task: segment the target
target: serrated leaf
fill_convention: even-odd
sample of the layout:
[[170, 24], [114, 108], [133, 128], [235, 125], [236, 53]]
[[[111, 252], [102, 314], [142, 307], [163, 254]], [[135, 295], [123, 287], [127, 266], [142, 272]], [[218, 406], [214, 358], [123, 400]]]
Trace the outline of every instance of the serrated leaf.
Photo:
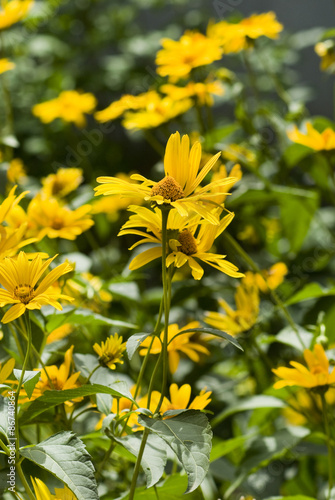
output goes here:
[[118, 320], [114, 320], [103, 316], [90, 310], [86, 309], [80, 309], [72, 307], [64, 307], [62, 313], [55, 313], [51, 315], [50, 319], [47, 323], [46, 328], [48, 332], [50, 332], [66, 323], [81, 325], [80, 324], [93, 326], [106, 325], [117, 327], [128, 328], [132, 329], [136, 328], [136, 325]]
[[79, 397], [85, 397], [101, 393], [102, 394], [109, 394], [115, 397], [125, 397], [129, 399], [137, 406], [128, 390], [124, 391], [124, 383], [122, 382], [120, 390], [97, 384], [87, 385], [73, 389], [69, 389], [60, 391], [47, 391], [40, 397], [32, 402], [29, 407], [27, 407], [20, 417], [20, 424], [23, 425], [28, 423], [33, 419], [45, 411], [65, 402], [70, 401]]
[[141, 344], [145, 339], [151, 335], [151, 333], [139, 333], [131, 336], [127, 341], [126, 345], [127, 353], [129, 360], [131, 360], [136, 351]]
[[139, 417], [139, 423], [156, 434], [168, 444], [182, 464], [188, 476], [188, 486], [186, 492], [191, 492], [199, 486], [205, 477], [209, 467], [209, 458], [211, 447], [212, 432], [207, 418], [200, 410], [186, 410], [185, 412], [175, 417], [164, 420], [158, 420], [147, 417], [143, 415]]
[[97, 489], [97, 484], [94, 475], [94, 469], [90, 456], [87, 451], [83, 442], [71, 432], [62, 431], [42, 442], [37, 445], [20, 449], [20, 454], [37, 465], [48, 471], [68, 486], [78, 500], [99, 500]]
[[[157, 483], [162, 476], [164, 471], [167, 459], [167, 453], [166, 455], [165, 445], [159, 437], [153, 434], [149, 434], [147, 440], [141, 462], [141, 465], [146, 476], [147, 488], [149, 488]], [[142, 438], [134, 434], [133, 435], [129, 435], [122, 438], [112, 437], [116, 442], [123, 446], [137, 458], [140, 449]]]
[[[23, 379], [24, 390], [25, 390], [27, 394], [29, 399], [31, 398], [33, 392], [36, 385], [39, 380], [41, 373], [40, 371], [25, 371]], [[14, 369], [13, 372], [15, 377], [19, 382], [22, 372], [22, 370]]]
[[177, 335], [174, 336], [174, 338], [185, 333], [192, 333], [190, 332], [199, 333], [205, 333], [220, 337], [226, 340], [242, 351], [244, 351], [242, 347], [236, 339], [230, 335], [225, 332], [222, 331], [214, 328], [200, 327], [202, 328], [197, 328], [185, 330], [180, 331]]

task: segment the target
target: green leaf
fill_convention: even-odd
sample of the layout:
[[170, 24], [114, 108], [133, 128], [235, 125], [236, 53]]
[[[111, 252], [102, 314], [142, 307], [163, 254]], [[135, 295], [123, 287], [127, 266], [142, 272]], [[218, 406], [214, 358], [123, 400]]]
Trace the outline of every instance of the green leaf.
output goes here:
[[94, 475], [94, 468], [89, 455], [82, 441], [71, 432], [62, 431], [42, 442], [37, 445], [20, 449], [20, 454], [31, 461], [48, 471], [68, 486], [78, 500], [99, 500], [97, 489], [97, 484]]
[[[122, 382], [120, 390], [97, 384], [87, 385], [73, 389], [69, 389], [60, 391], [47, 391], [40, 397], [31, 403], [29, 407], [25, 409], [20, 418], [20, 424], [23, 425], [28, 423], [33, 419], [45, 411], [67, 401], [70, 401], [79, 397], [85, 397], [101, 393], [104, 394], [109, 394], [115, 397], [125, 397], [129, 399], [137, 406], [138, 406], [134, 401], [129, 391], [124, 389], [124, 382]], [[118, 384], [115, 382], [114, 386]]]
[[115, 282], [117, 283], [112, 283], [108, 286], [108, 290], [111, 291], [114, 296], [122, 298], [127, 299], [127, 301], [131, 301], [140, 302], [140, 296], [139, 289], [137, 283], [133, 282]]
[[79, 325], [88, 325], [93, 326], [106, 325], [118, 327], [129, 328], [133, 329], [136, 328], [136, 325], [118, 320], [114, 320], [93, 312], [87, 309], [81, 309], [75, 308], [68, 306], [70, 307], [65, 307], [61, 313], [56, 313], [51, 315], [49, 320], [46, 326], [47, 331], [50, 332], [66, 323], [74, 324]]
[[212, 462], [228, 454], [236, 449], [241, 449], [246, 442], [256, 437], [257, 433], [253, 433], [251, 434], [243, 435], [223, 441], [221, 440], [213, 445], [210, 456], [210, 461]]
[[[205, 500], [200, 488], [187, 495], [187, 498], [183, 492], [187, 486], [187, 479], [185, 475], [175, 474], [168, 477], [163, 483], [158, 485], [154, 488], [148, 489], [145, 487], [136, 488], [135, 500], [157, 500], [158, 497], [161, 500], [186, 500]], [[117, 500], [129, 500], [129, 494], [126, 494]]]
[[[24, 388], [30, 400], [31, 397], [34, 389], [36, 385], [39, 380], [41, 373], [40, 371], [25, 371], [23, 379], [23, 382]], [[15, 377], [19, 382], [22, 372], [22, 370], [14, 369], [13, 372]]]
[[171, 448], [182, 464], [188, 476], [188, 486], [186, 492], [191, 492], [199, 486], [205, 477], [209, 467], [209, 458], [211, 447], [212, 432], [207, 418], [203, 413], [198, 410], [186, 410], [185, 412], [175, 417], [164, 420], [158, 420], [141, 415], [139, 419], [140, 424], [149, 429], [165, 441]]
[[289, 167], [293, 167], [295, 166], [303, 159], [307, 156], [311, 155], [314, 151], [310, 148], [306, 146], [298, 144], [290, 144], [291, 145], [285, 150], [284, 155], [283, 155], [286, 162]]
[[131, 360], [136, 351], [141, 344], [147, 337], [151, 335], [151, 333], [139, 333], [131, 336], [127, 341], [126, 345], [128, 358]]
[[275, 337], [276, 341], [290, 346], [302, 352], [305, 348], [309, 348], [311, 344], [313, 338], [313, 334], [309, 332], [302, 327], [296, 324], [302, 343], [296, 333], [290, 325], [281, 330]]
[[204, 327], [200, 327], [202, 328], [197, 328], [185, 330], [180, 331], [177, 335], [174, 336], [174, 338], [185, 333], [205, 333], [220, 337], [226, 340], [242, 351], [244, 351], [242, 347], [236, 339], [227, 333], [217, 329]]
[[244, 399], [233, 405], [229, 407], [214, 418], [211, 422], [212, 427], [216, 426], [225, 419], [235, 413], [243, 411], [252, 410], [259, 408], [282, 408], [286, 406], [285, 402], [280, 399], [276, 398], [272, 396], [262, 395], [258, 395], [248, 398]]
[[286, 305], [290, 305], [309, 300], [326, 296], [331, 296], [335, 295], [335, 287], [328, 289], [324, 289], [317, 283], [309, 283], [298, 292], [291, 297], [291, 298], [286, 301]]
[[[149, 434], [147, 440], [141, 462], [142, 467], [146, 476], [147, 488], [149, 488], [158, 482], [164, 471], [167, 459], [166, 449], [159, 437], [153, 434]], [[138, 456], [142, 440], [140, 436], [133, 434], [121, 438], [113, 437], [116, 442], [123, 446], [136, 457]]]
[[268, 497], [264, 500], [316, 500], [316, 498], [315, 497], [311, 497], [299, 494], [299, 495], [288, 496], [284, 497], [282, 496]]

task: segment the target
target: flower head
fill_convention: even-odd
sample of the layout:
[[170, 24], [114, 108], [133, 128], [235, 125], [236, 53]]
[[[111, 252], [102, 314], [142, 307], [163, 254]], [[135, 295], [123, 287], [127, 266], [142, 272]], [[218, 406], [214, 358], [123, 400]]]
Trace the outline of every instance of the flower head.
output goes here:
[[65, 274], [71, 271], [72, 267], [66, 263], [61, 264], [48, 273], [37, 286], [37, 283], [50, 264], [56, 256], [43, 261], [39, 253], [33, 260], [29, 260], [25, 253], [21, 251], [17, 258], [6, 258], [0, 262], [0, 284], [4, 287], [0, 289], [0, 308], [10, 304], [12, 307], [7, 311], [2, 319], [2, 323], [7, 323], [21, 316], [27, 310], [41, 309], [41, 306], [50, 305], [61, 311], [62, 307], [58, 301], [60, 299], [72, 301], [72, 298], [53, 291], [52, 284]]
[[139, 197], [154, 204], [161, 205], [166, 204], [177, 209], [181, 216], [186, 216], [192, 211], [197, 213], [210, 222], [218, 225], [218, 218], [212, 214], [212, 204], [208, 210], [203, 204], [207, 202], [215, 202], [216, 198], [221, 195], [223, 190], [219, 192], [214, 192], [214, 188], [222, 188], [232, 183], [235, 179], [230, 177], [222, 178], [201, 188], [201, 183], [217, 161], [221, 153], [214, 155], [199, 172], [201, 157], [201, 146], [199, 142], [194, 143], [190, 151], [190, 143], [188, 135], [184, 135], [181, 140], [179, 133], [170, 135], [165, 151], [164, 164], [165, 177], [158, 182], [152, 181], [138, 174], [131, 175], [131, 180], [138, 182], [129, 182], [116, 177], [100, 177], [96, 180], [103, 185], [95, 187], [96, 195], [115, 195], [123, 197]]
[[213, 105], [214, 101], [212, 96], [215, 95], [221, 96], [225, 93], [221, 83], [219, 81], [197, 82], [190, 81], [192, 82], [188, 82], [186, 86], [179, 86], [172, 84], [163, 84], [160, 90], [165, 94], [175, 101], [181, 100], [187, 98], [194, 97], [200, 106], [206, 105], [211, 106]]
[[322, 132], [317, 131], [309, 121], [306, 125], [307, 133], [305, 134], [299, 131], [295, 125], [293, 130], [288, 131], [287, 134], [289, 138], [292, 142], [300, 144], [308, 147], [316, 151], [329, 150], [335, 149], [335, 132], [332, 128], [327, 128]]
[[7, 177], [8, 181], [14, 184], [19, 182], [26, 177], [26, 171], [24, 166], [22, 160], [18, 158], [14, 158], [14, 159], [10, 161], [9, 166], [7, 172]]
[[333, 40], [325, 40], [320, 42], [315, 45], [315, 51], [321, 59], [320, 70], [327, 70], [330, 72], [334, 72], [335, 68], [335, 46]]
[[196, 32], [186, 31], [178, 41], [166, 38], [161, 40], [162, 48], [156, 55], [157, 73], [161, 76], [169, 76], [172, 81], [176, 81], [181, 78], [188, 77], [192, 69], [202, 66], [210, 64], [214, 61], [222, 59], [222, 50], [216, 40], [211, 39], [200, 33]]
[[33, 114], [39, 118], [44, 123], [49, 123], [60, 117], [64, 122], [72, 122], [79, 127], [84, 127], [86, 123], [85, 114], [89, 114], [93, 112], [96, 106], [96, 99], [92, 93], [80, 93], [75, 90], [70, 90], [68, 91], [63, 91], [57, 98], [38, 104], [33, 107]]
[[43, 196], [47, 198], [49, 197], [62, 198], [71, 192], [77, 189], [83, 180], [83, 173], [82, 169], [76, 168], [59, 168], [55, 174], [51, 174], [46, 177], [42, 179], [42, 188], [41, 192]]
[[274, 384], [274, 388], [278, 389], [289, 386], [299, 386], [307, 388], [322, 388], [328, 390], [328, 387], [335, 384], [335, 366], [331, 372], [329, 372], [329, 361], [321, 344], [315, 344], [313, 351], [306, 349], [304, 351], [304, 357], [308, 368], [298, 362], [292, 361], [290, 363], [293, 368], [281, 367], [272, 370], [278, 377], [282, 379]]
[[205, 408], [210, 402], [211, 391], [202, 390], [199, 395], [195, 397], [193, 401], [192, 400], [190, 404], [191, 392], [191, 386], [188, 384], [184, 384], [179, 388], [177, 384], [173, 383], [169, 389], [170, 395], [170, 399], [165, 397], [163, 401], [161, 409], [161, 414], [169, 410], [188, 409], [192, 409], [201, 410]]
[[0, 74], [1, 74], [14, 68], [15, 66], [15, 64], [8, 59], [6, 58], [1, 58], [0, 61]]
[[259, 273], [247, 272], [245, 278], [245, 283], [249, 283], [249, 285], [255, 284], [263, 293], [267, 293], [271, 290], [276, 289], [284, 280], [284, 278], [288, 272], [288, 269], [285, 263], [279, 262], [271, 266], [269, 270], [263, 270]]
[[[200, 323], [195, 321], [188, 324], [184, 328], [179, 328], [177, 324], [172, 324], [168, 326], [168, 348], [167, 346], [170, 372], [175, 373], [178, 367], [181, 355], [183, 354], [191, 359], [195, 363], [199, 362], [201, 355], [209, 355], [209, 351], [203, 344], [200, 339], [195, 338], [195, 332], [181, 333], [185, 330], [190, 330], [193, 328], [200, 328]], [[161, 352], [164, 335], [164, 331], [162, 331], [159, 338], [155, 337], [152, 345], [150, 349], [150, 354], [158, 354]], [[147, 337], [141, 345], [140, 355], [145, 356], [151, 343], [152, 337]]]
[[102, 366], [106, 366], [113, 370], [116, 368], [116, 363], [124, 364], [122, 359], [123, 353], [126, 349], [126, 343], [123, 343], [123, 338], [121, 335], [120, 338], [116, 332], [115, 335], [108, 338], [105, 342], [101, 342], [101, 346], [97, 343], [94, 344], [93, 348], [99, 356], [99, 362]]
[[0, 11], [0, 30], [7, 28], [20, 21], [26, 17], [31, 7], [33, 6], [34, 2], [33, 0], [10, 0], [8, 1], [2, 1]]

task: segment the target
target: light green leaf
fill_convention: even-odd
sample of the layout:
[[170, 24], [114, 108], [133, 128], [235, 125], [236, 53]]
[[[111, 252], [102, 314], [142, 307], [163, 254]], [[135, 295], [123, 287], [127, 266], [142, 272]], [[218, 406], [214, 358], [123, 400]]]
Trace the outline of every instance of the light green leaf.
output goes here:
[[[159, 437], [154, 434], [149, 434], [147, 440], [141, 462], [142, 467], [146, 476], [147, 488], [149, 488], [158, 482], [164, 471], [167, 459], [165, 445]], [[138, 456], [142, 440], [140, 436], [134, 434], [120, 438], [112, 437], [116, 442], [123, 446], [136, 457]]]
[[174, 338], [185, 333], [192, 333], [190, 332], [199, 333], [204, 333], [209, 334], [220, 337], [226, 340], [242, 351], [244, 351], [242, 347], [236, 339], [230, 335], [225, 332], [222, 331], [214, 328], [204, 327], [200, 327], [202, 328], [197, 328], [185, 330], [183, 330], [177, 334]]
[[319, 284], [315, 282], [316, 283], [310, 283], [303, 287], [300, 291], [295, 294], [289, 299], [286, 301], [286, 305], [291, 305], [308, 300], [309, 300], [326, 296], [331, 296], [335, 295], [335, 287], [329, 288], [331, 289], [326, 289], [322, 288]]
[[233, 438], [224, 441], [222, 440], [213, 445], [210, 456], [210, 461], [212, 462], [220, 458], [237, 449], [241, 449], [246, 442], [252, 439], [254, 439], [257, 434], [256, 432], [251, 434], [243, 435]]
[[71, 432], [66, 432], [62, 431], [42, 442], [37, 445], [20, 449], [20, 454], [37, 465], [48, 471], [68, 486], [78, 500], [99, 500], [97, 489], [97, 484], [94, 475], [94, 468], [89, 455], [82, 441]]
[[147, 337], [151, 335], [151, 333], [139, 333], [131, 336], [127, 341], [126, 345], [128, 358], [131, 360], [136, 351], [141, 344]]
[[[31, 398], [33, 392], [36, 385], [39, 380], [41, 373], [40, 371], [25, 371], [23, 379], [23, 382], [24, 388], [27, 394], [29, 399]], [[22, 370], [14, 369], [13, 371], [15, 378], [19, 381], [21, 376]]]
[[[147, 489], [146, 487], [142, 487], [136, 488], [135, 499], [138, 500], [157, 500], [158, 497], [161, 500], [204, 500], [204, 498], [200, 488], [187, 495], [187, 498], [183, 492], [187, 486], [187, 479], [185, 475], [174, 474], [174, 475], [168, 477], [163, 483], [156, 486], [156, 488]], [[129, 494], [125, 494], [117, 500], [129, 500]]]
[[20, 417], [20, 421], [21, 425], [27, 424], [33, 419], [45, 411], [67, 401], [70, 401], [79, 397], [85, 397], [101, 393], [102, 394], [109, 394], [115, 397], [125, 397], [129, 399], [137, 406], [128, 390], [125, 390], [124, 382], [122, 381], [120, 390], [116, 390], [118, 389], [117, 383], [115, 383], [113, 388], [97, 384], [87, 385], [73, 389], [69, 389], [60, 391], [47, 391], [40, 397], [31, 403], [29, 407], [24, 411]]
[[171, 448], [182, 464], [188, 476], [188, 487], [186, 492], [191, 492], [199, 486], [205, 477], [209, 467], [209, 458], [211, 447], [212, 432], [207, 417], [198, 410], [186, 410], [185, 412], [175, 417], [164, 420], [158, 420], [147, 417], [143, 415], [139, 417], [140, 424], [149, 429], [165, 441]]
[[295, 331], [290, 325], [281, 330], [275, 337], [276, 341], [284, 344], [289, 345], [302, 352], [305, 348], [309, 348], [311, 344], [313, 338], [313, 334], [309, 332], [302, 327], [296, 324], [296, 328], [298, 329], [300, 338], [301, 338], [302, 342], [300, 340]]
[[112, 293], [115, 296], [127, 299], [129, 301], [136, 301], [136, 302], [140, 301], [140, 297], [139, 290], [137, 283], [133, 282], [120, 282], [118, 283], [111, 283], [108, 287], [108, 288]]

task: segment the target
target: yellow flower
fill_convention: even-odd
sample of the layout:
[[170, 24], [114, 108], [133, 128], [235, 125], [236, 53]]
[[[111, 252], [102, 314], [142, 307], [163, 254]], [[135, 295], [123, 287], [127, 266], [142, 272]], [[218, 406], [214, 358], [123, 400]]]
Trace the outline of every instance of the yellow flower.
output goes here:
[[[54, 390], [60, 390], [73, 389], [79, 387], [78, 379], [80, 372], [73, 373], [72, 364], [73, 366], [73, 358], [72, 360], [74, 346], [71, 346], [66, 352], [64, 356], [64, 361], [60, 366], [54, 365], [46, 366], [45, 369], [39, 368], [34, 370], [40, 371], [40, 378], [36, 385], [29, 401], [32, 401], [42, 396], [45, 391]], [[28, 401], [26, 394], [23, 388], [22, 394], [22, 398], [19, 403], [23, 404]], [[68, 406], [72, 406], [73, 403], [70, 400], [65, 403]]]
[[207, 33], [210, 38], [218, 41], [223, 49], [224, 53], [235, 53], [253, 46], [252, 45], [254, 40], [262, 36], [265, 36], [272, 39], [277, 39], [284, 26], [278, 22], [274, 12], [269, 12], [258, 15], [254, 14], [248, 18], [243, 19], [237, 23], [229, 23], [225, 21], [221, 21], [215, 24], [209, 25]]
[[[118, 414], [120, 418], [125, 415], [129, 412], [131, 407], [133, 406], [131, 401], [128, 398], [122, 397], [120, 398], [113, 398], [113, 401], [111, 411], [112, 414]], [[138, 414], [133, 413], [129, 415], [127, 424], [133, 431], [137, 431], [143, 429], [138, 426]], [[97, 430], [101, 429], [103, 420], [107, 416], [103, 413], [98, 423], [96, 424], [95, 429]], [[145, 405], [142, 400], [144, 398], [138, 398], [137, 396], [136, 401], [138, 404], [142, 409]], [[130, 388], [130, 393], [134, 398], [136, 386], [135, 385]]]
[[120, 336], [120, 338], [116, 332], [115, 335], [108, 338], [105, 342], [101, 342], [101, 346], [97, 343], [93, 344], [93, 348], [99, 356], [99, 362], [102, 366], [106, 366], [113, 370], [116, 368], [116, 363], [124, 364], [122, 359], [123, 353], [126, 349], [126, 343], [122, 343], [124, 337]]
[[[174, 265], [177, 269], [187, 263], [192, 271], [193, 279], [201, 279], [204, 272], [197, 259], [232, 277], [243, 277], [244, 275], [238, 272], [238, 268], [230, 262], [225, 260], [225, 256], [220, 255], [209, 252], [215, 239], [222, 233], [235, 215], [230, 213], [222, 219], [217, 226], [202, 220], [200, 216], [194, 215], [190, 218], [182, 217], [176, 210], [172, 210], [169, 214], [167, 225], [169, 239], [168, 244], [169, 253], [166, 261], [167, 267]], [[133, 271], [162, 256], [161, 214], [157, 207], [154, 212], [144, 207], [128, 207], [136, 213], [128, 219], [118, 235], [133, 234], [144, 237], [130, 248], [131, 249], [143, 243], [155, 243], [159, 245], [144, 251], [133, 259], [128, 267]], [[136, 227], [145, 227], [147, 232], [140, 231]]]
[[186, 31], [177, 42], [167, 38], [160, 40], [163, 48], [158, 52], [156, 57], [157, 73], [161, 76], [169, 76], [172, 82], [182, 78], [188, 77], [192, 69], [198, 67], [210, 64], [214, 61], [222, 59], [222, 50], [216, 40], [211, 39], [200, 33], [196, 32]]
[[31, 482], [32, 482], [36, 498], [36, 500], [77, 500], [77, 498], [66, 485], [63, 489], [55, 488], [55, 495], [51, 494], [48, 488], [44, 482], [38, 478], [31, 477]]
[[[226, 199], [229, 192], [232, 188], [242, 177], [242, 173], [240, 164], [234, 165], [229, 174], [231, 181], [230, 183], [223, 187], [221, 186], [215, 187], [212, 189], [212, 193], [218, 193], [216, 194], [223, 193], [221, 196], [216, 196], [215, 203], [222, 205]], [[219, 181], [228, 177], [227, 171], [225, 165], [220, 165], [220, 167], [214, 172], [212, 176], [211, 181], [215, 186], [217, 181]]]
[[[311, 423], [311, 421], [321, 423], [323, 419], [322, 416], [322, 401], [319, 394], [302, 389], [295, 392], [294, 397], [290, 398], [288, 402], [291, 405], [283, 408], [283, 414], [290, 424], [297, 425], [306, 425], [306, 423]], [[325, 398], [328, 405], [334, 405], [335, 401], [335, 388], [330, 388], [325, 395]]]
[[320, 42], [315, 45], [315, 51], [321, 59], [320, 70], [328, 70], [332, 73], [335, 69], [335, 46], [333, 40], [327, 40]]
[[307, 134], [301, 133], [295, 125], [293, 129], [286, 133], [291, 141], [308, 147], [316, 151], [331, 150], [335, 148], [335, 131], [330, 128], [326, 129], [321, 133], [316, 130], [310, 122], [306, 123]]
[[285, 263], [279, 262], [271, 266], [270, 270], [262, 270], [261, 273], [257, 273], [247, 272], [245, 278], [245, 282], [251, 285], [254, 284], [264, 293], [266, 293], [277, 288], [284, 280], [285, 275], [288, 273], [288, 269]]
[[71, 192], [77, 189], [83, 180], [83, 173], [82, 169], [76, 168], [59, 168], [55, 174], [51, 174], [46, 177], [42, 179], [42, 187], [41, 191], [42, 195], [46, 198], [51, 197], [62, 198]]
[[232, 143], [227, 146], [222, 152], [222, 156], [228, 160], [235, 162], [237, 161], [250, 164], [255, 167], [257, 164], [257, 158], [255, 153], [249, 149], [242, 145]]
[[254, 326], [257, 321], [259, 310], [259, 302], [260, 302], [258, 290], [254, 284], [249, 284], [244, 278], [241, 283], [237, 288], [235, 296], [236, 310], [234, 310], [229, 306], [225, 300], [221, 299], [218, 301], [225, 314], [218, 312], [208, 312], [204, 321], [215, 328], [222, 330], [233, 336], [235, 336], [243, 332], [247, 331]]
[[93, 112], [96, 106], [96, 99], [92, 93], [80, 93], [75, 90], [70, 90], [68, 91], [63, 91], [57, 98], [35, 105], [32, 110], [34, 115], [40, 119], [44, 123], [49, 123], [60, 117], [64, 122], [72, 122], [79, 127], [84, 127], [86, 123], [85, 113], [89, 114]]
[[[14, 68], [15, 66], [15, 64], [8, 59], [6, 58], [1, 58], [0, 61], [0, 74], [1, 74]], [[1, 16], [1, 12], [0, 14]]]
[[70, 334], [73, 330], [73, 326], [70, 324], [66, 323], [52, 331], [48, 336], [47, 339], [46, 344], [48, 344], [61, 340]]
[[22, 179], [26, 177], [26, 171], [24, 167], [23, 163], [21, 159], [15, 158], [9, 163], [9, 167], [7, 171], [7, 177], [8, 181], [14, 184], [14, 183], [18, 183], [23, 180]]
[[170, 396], [170, 400], [164, 396], [164, 398], [160, 412], [163, 413], [169, 410], [188, 409], [192, 409], [201, 410], [205, 408], [210, 402], [211, 391], [202, 390], [199, 395], [195, 397], [193, 401], [190, 404], [191, 390], [191, 386], [188, 384], [184, 384], [179, 389], [177, 384], [173, 383], [169, 388]]
[[37, 283], [50, 264], [56, 256], [43, 261], [39, 254], [32, 260], [28, 260], [27, 256], [22, 250], [16, 258], [6, 258], [0, 262], [0, 283], [4, 289], [0, 289], [0, 308], [11, 303], [12, 306], [6, 313], [2, 319], [2, 323], [7, 323], [21, 316], [27, 310], [41, 309], [41, 306], [50, 305], [61, 311], [62, 307], [58, 301], [59, 299], [70, 300], [73, 298], [57, 293], [55, 294], [50, 288], [56, 280], [65, 274], [71, 271], [72, 267], [66, 263], [61, 264], [55, 268], [46, 275], [37, 287]]
[[159, 182], [151, 181], [138, 174], [131, 175], [131, 180], [139, 182], [133, 183], [114, 177], [100, 177], [96, 180], [103, 185], [95, 187], [96, 195], [116, 195], [122, 197], [138, 197], [159, 205], [168, 204], [176, 208], [183, 217], [194, 211], [210, 222], [218, 224], [218, 220], [209, 210], [204, 207], [203, 203], [215, 201], [222, 192], [214, 193], [212, 189], [230, 185], [235, 178], [224, 178], [200, 188], [200, 184], [215, 164], [221, 153], [214, 155], [200, 171], [201, 151], [201, 145], [198, 141], [189, 150], [189, 138], [186, 134], [181, 139], [179, 133], [170, 135], [166, 148], [164, 160], [165, 177]]
[[1, 0], [0, 17], [0, 30], [7, 28], [18, 22], [26, 17], [29, 11], [33, 4], [33, 0], [13, 0], [7, 1]]
[[27, 213], [31, 226], [36, 231], [35, 234], [40, 238], [47, 236], [50, 238], [62, 238], [70, 240], [75, 240], [77, 236], [91, 227], [94, 223], [89, 213], [91, 210], [91, 205], [84, 205], [74, 210], [62, 205], [56, 198], [42, 198], [39, 194], [29, 204]]
[[191, 97], [195, 97], [199, 105], [203, 106], [204, 105], [212, 106], [214, 102], [212, 95], [216, 95], [221, 96], [224, 94], [224, 89], [219, 81], [197, 82], [190, 81], [186, 86], [182, 87], [172, 84], [167, 84], [163, 85], [160, 89], [163, 93], [168, 95], [171, 99], [175, 101]]
[[315, 388], [319, 387], [325, 390], [328, 390], [329, 386], [335, 384], [335, 366], [330, 374], [329, 372], [329, 362], [322, 346], [323, 345], [315, 344], [313, 351], [306, 349], [304, 351], [304, 357], [307, 364], [308, 368], [298, 362], [292, 361], [290, 363], [294, 368], [281, 367], [272, 370], [278, 377], [282, 379], [274, 384], [274, 388], [278, 389], [289, 386], [295, 386], [295, 385], [307, 388]]
[[[209, 350], [198, 341], [201, 339], [194, 339], [195, 332], [191, 332], [180, 334], [182, 331], [194, 328], [200, 328], [200, 322], [194, 321], [181, 328], [176, 324], [169, 325], [168, 330], [168, 354], [170, 373], [175, 373], [178, 367], [180, 359], [180, 353], [184, 354], [196, 363], [200, 361], [201, 354], [206, 355], [210, 354]], [[156, 335], [149, 353], [153, 354], [158, 354], [161, 352], [164, 335], [164, 331], [161, 331], [160, 340]], [[140, 355], [145, 356], [147, 353], [152, 337], [150, 336], [145, 339], [141, 346]]]

